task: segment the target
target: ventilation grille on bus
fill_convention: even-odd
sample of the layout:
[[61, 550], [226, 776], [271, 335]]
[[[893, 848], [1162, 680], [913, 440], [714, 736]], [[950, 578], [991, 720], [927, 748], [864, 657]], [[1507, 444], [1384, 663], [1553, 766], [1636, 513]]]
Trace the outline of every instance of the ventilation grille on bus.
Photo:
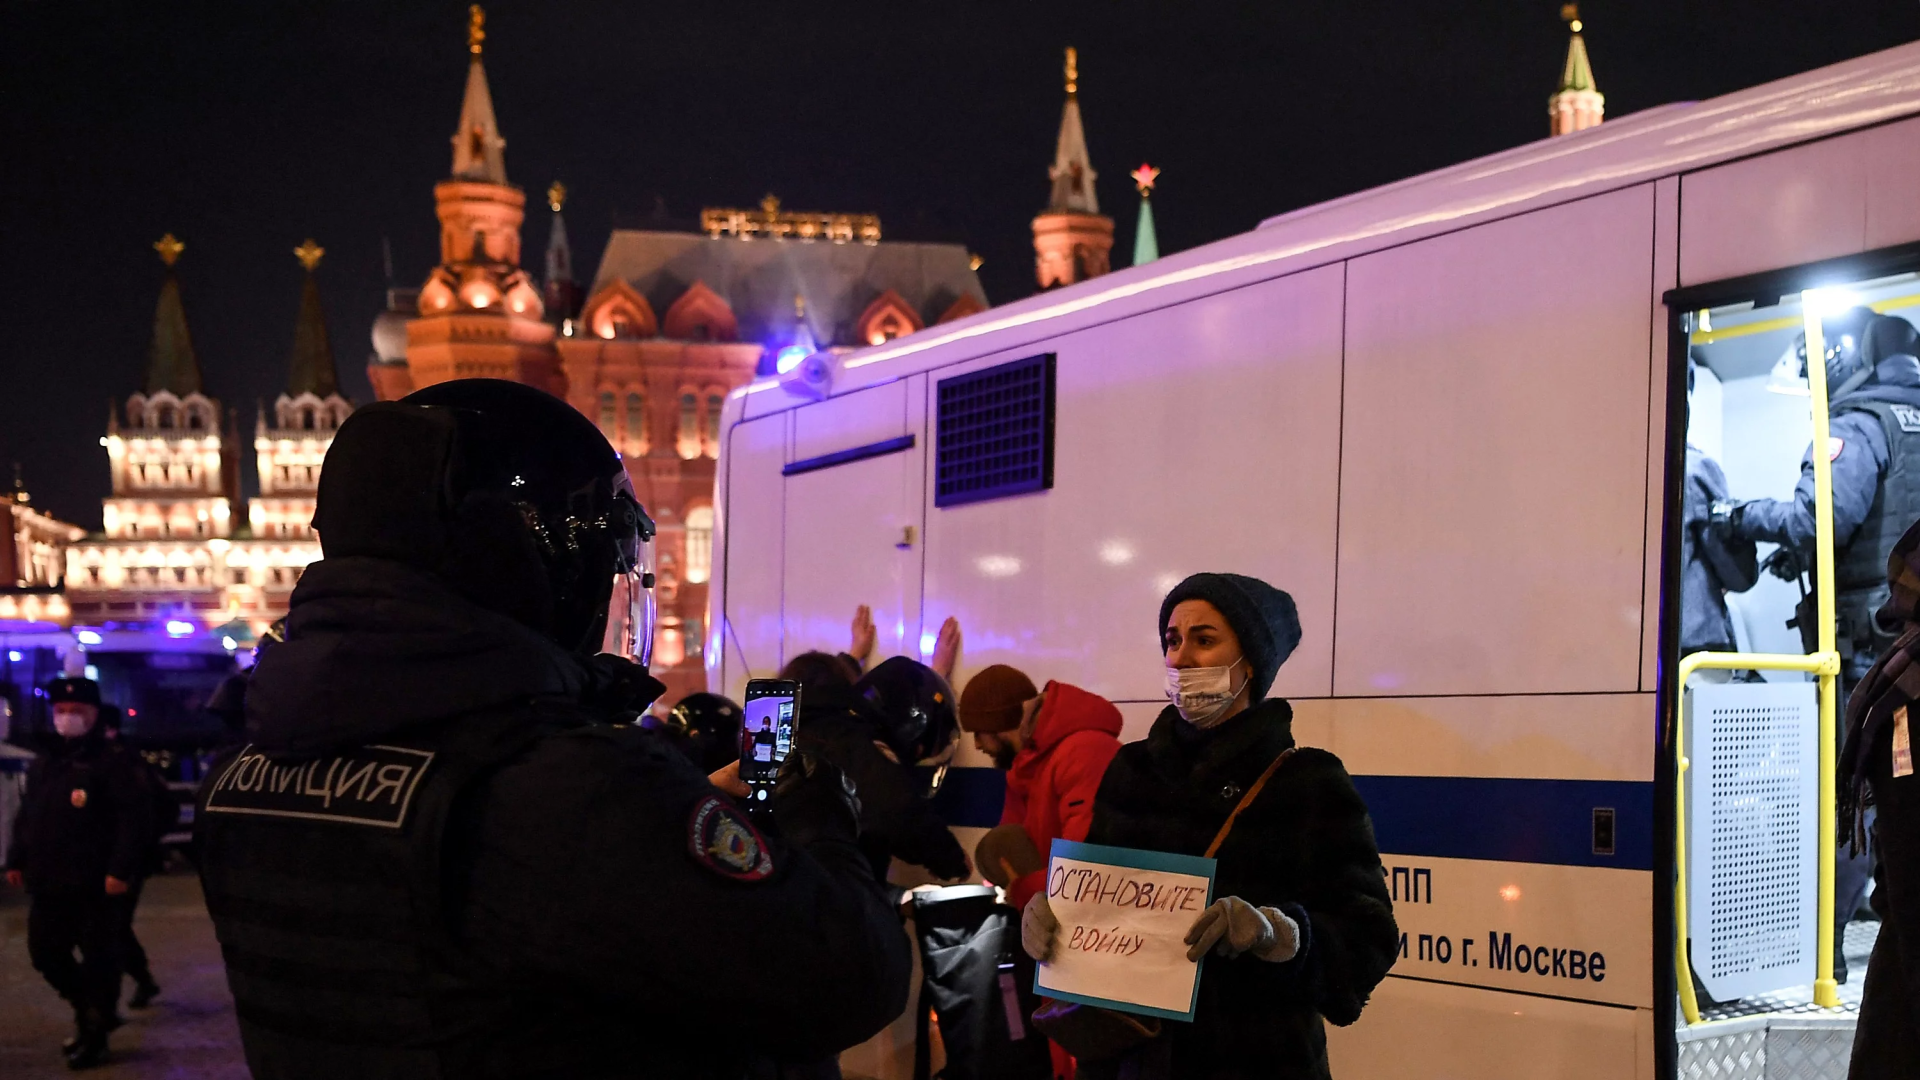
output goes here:
[[1813, 682], [1706, 685], [1693, 687], [1688, 780], [1691, 956], [1699, 977], [1716, 999], [1728, 1000], [1811, 982], [1815, 923], [1812, 899], [1817, 847], [1817, 707]]
[[935, 506], [944, 507], [1050, 488], [1053, 481], [1053, 426], [1054, 356], [1051, 352], [940, 380], [937, 385], [937, 422], [935, 464]]

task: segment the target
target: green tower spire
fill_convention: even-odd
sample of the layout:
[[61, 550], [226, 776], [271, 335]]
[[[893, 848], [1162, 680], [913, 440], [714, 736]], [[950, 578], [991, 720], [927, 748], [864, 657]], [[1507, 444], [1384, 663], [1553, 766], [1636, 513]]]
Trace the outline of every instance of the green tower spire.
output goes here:
[[293, 397], [307, 392], [323, 399], [337, 392], [338, 380], [314, 272], [325, 251], [310, 238], [293, 251], [306, 271], [300, 308], [296, 321], [293, 345], [289, 360], [289, 378], [286, 392]]
[[1141, 199], [1135, 238], [1132, 265], [1138, 266], [1155, 260], [1160, 256], [1150, 199], [1151, 192], [1160, 171], [1145, 163], [1129, 175], [1135, 180]]
[[201, 391], [201, 375], [192, 343], [173, 267], [184, 245], [169, 233], [153, 245], [167, 268], [155, 313], [144, 390], [148, 394], [166, 391], [181, 397]]

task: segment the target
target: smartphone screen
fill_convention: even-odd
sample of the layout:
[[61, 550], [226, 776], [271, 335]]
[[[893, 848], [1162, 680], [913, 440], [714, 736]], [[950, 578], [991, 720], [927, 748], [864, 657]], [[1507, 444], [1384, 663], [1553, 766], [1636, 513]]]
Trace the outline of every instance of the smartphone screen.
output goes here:
[[746, 688], [740, 755], [740, 779], [750, 787], [749, 798], [755, 802], [766, 802], [778, 770], [792, 750], [800, 695], [798, 683], [776, 680], [752, 680]]

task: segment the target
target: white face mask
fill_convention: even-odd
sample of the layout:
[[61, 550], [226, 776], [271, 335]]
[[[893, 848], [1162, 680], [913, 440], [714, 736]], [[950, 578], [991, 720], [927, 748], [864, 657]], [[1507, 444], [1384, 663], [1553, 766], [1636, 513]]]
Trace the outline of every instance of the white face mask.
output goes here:
[[68, 739], [77, 739], [89, 734], [95, 718], [80, 710], [56, 710], [53, 717], [54, 727], [59, 735]]
[[1195, 727], [1203, 730], [1216, 726], [1225, 719], [1228, 710], [1245, 686], [1244, 682], [1238, 687], [1233, 686], [1233, 671], [1239, 660], [1232, 664], [1221, 666], [1183, 668], [1167, 666], [1165, 670], [1165, 693], [1184, 720]]

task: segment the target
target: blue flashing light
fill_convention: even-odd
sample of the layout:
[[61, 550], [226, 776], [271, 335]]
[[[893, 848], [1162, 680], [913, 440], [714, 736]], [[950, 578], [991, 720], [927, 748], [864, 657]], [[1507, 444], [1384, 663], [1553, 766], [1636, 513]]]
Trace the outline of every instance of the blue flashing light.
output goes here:
[[83, 629], [76, 632], [76, 638], [81, 645], [98, 645], [103, 643], [103, 636], [95, 630]]
[[194, 623], [182, 620], [167, 620], [165, 629], [169, 637], [183, 637], [192, 634], [196, 628]]
[[776, 356], [776, 373], [784, 374], [794, 369], [811, 354], [814, 350], [798, 345], [790, 345], [779, 350]]
[[21, 652], [17, 650], [8, 650], [7, 657], [10, 662], [18, 663], [22, 661], [23, 657]]

